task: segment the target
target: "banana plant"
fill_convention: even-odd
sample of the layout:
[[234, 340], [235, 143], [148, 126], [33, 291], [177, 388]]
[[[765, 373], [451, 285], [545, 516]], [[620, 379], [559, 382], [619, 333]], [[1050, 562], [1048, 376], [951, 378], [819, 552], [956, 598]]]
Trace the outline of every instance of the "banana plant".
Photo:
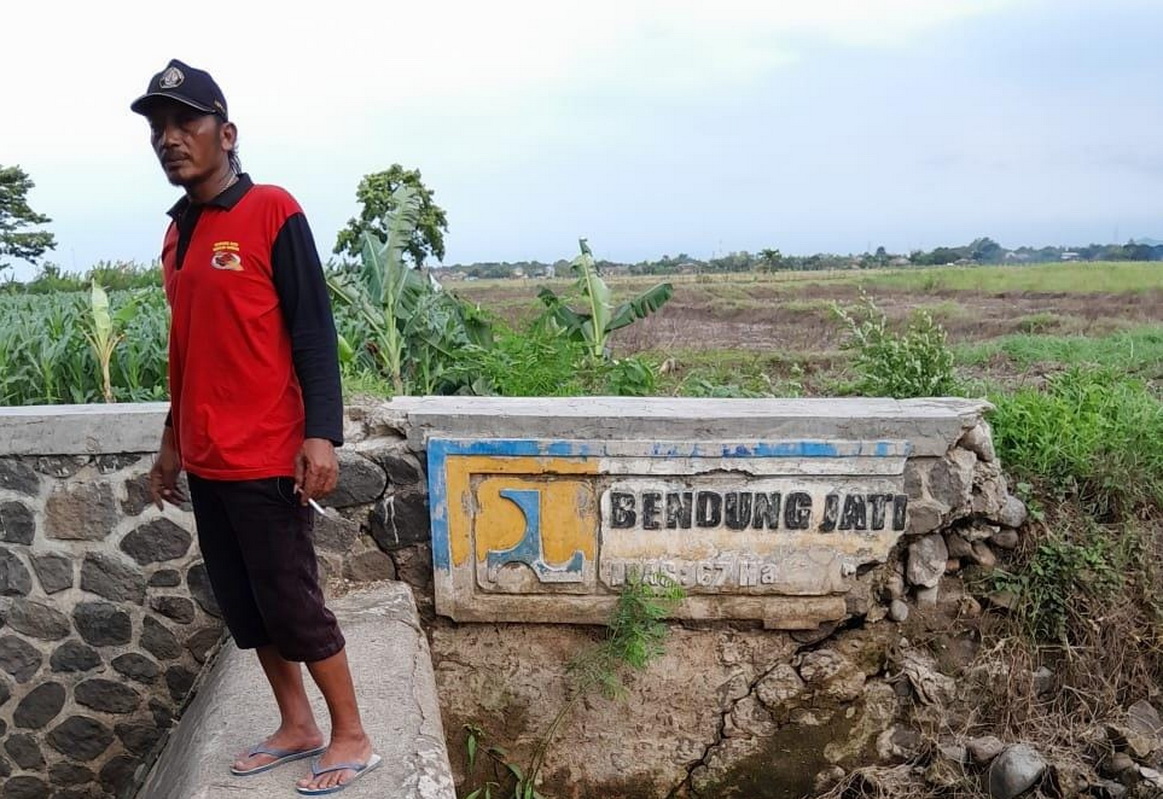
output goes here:
[[404, 262], [403, 255], [413, 232], [419, 223], [420, 197], [413, 186], [402, 185], [393, 192], [394, 209], [386, 220], [387, 239], [382, 240], [368, 230], [363, 233], [361, 268], [355, 273], [332, 274], [328, 278], [328, 285], [336, 299], [350, 306], [368, 325], [372, 345], [370, 349], [389, 378], [397, 395], [405, 393], [404, 372], [405, 332], [426, 288], [424, 276]]
[[85, 329], [84, 334], [94, 353], [101, 371], [104, 402], [111, 403], [115, 401], [111, 378], [111, 363], [118, 344], [124, 337], [122, 331], [125, 325], [136, 311], [137, 300], [133, 296], [115, 314], [111, 313], [108, 295], [95, 278], [91, 284], [89, 316], [85, 320]]
[[582, 310], [575, 310], [568, 305], [568, 298], [560, 297], [549, 288], [543, 287], [537, 296], [547, 308], [546, 314], [569, 338], [585, 343], [590, 358], [603, 359], [610, 357], [609, 337], [612, 332], [645, 318], [659, 309], [673, 296], [673, 286], [669, 283], [660, 283], [625, 302], [614, 305], [611, 299], [611, 291], [599, 273], [587, 239], [581, 237], [579, 244], [581, 252], [570, 264], [570, 268], [577, 276], [574, 289], [583, 305]]

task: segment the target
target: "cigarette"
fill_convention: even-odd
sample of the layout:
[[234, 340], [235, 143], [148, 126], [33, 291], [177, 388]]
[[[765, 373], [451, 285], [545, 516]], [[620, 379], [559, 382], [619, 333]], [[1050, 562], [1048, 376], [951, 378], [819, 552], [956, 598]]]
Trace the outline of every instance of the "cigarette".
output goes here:
[[322, 516], [326, 516], [326, 513], [323, 507], [318, 504], [315, 500], [309, 498], [308, 503], [318, 514]]

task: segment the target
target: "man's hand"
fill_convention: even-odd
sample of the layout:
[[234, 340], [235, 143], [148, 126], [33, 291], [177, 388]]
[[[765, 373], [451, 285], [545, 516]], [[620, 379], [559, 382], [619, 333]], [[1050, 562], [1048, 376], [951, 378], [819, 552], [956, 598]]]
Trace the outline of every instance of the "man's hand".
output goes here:
[[295, 489], [300, 497], [301, 504], [306, 505], [309, 499], [315, 499], [326, 495], [335, 488], [338, 478], [338, 464], [334, 446], [330, 440], [318, 438], [308, 438], [304, 442], [295, 460]]
[[164, 502], [168, 502], [176, 506], [186, 502], [187, 498], [178, 488], [177, 481], [181, 471], [181, 459], [174, 442], [174, 434], [172, 428], [166, 427], [159, 452], [149, 474], [150, 489], [153, 500], [159, 510], [164, 510]]

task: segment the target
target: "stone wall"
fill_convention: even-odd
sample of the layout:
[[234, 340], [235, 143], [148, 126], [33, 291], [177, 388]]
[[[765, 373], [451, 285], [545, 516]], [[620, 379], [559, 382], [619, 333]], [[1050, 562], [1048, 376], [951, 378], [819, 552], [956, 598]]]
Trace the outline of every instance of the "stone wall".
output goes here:
[[[109, 407], [0, 410], [0, 774], [7, 778], [0, 798], [130, 796], [222, 632], [199, 558], [190, 513], [149, 505], [145, 480], [166, 408], [157, 404]], [[944, 690], [923, 658], [890, 664], [890, 653], [899, 653], [901, 622], [942, 603], [959, 601], [956, 573], [991, 566], [999, 553], [1015, 546], [1026, 509], [1010, 496], [980, 410], [967, 415], [947, 452], [907, 461], [908, 529], [885, 563], [859, 573], [846, 599], [847, 619], [815, 631], [766, 631], [760, 623], [673, 622], [666, 655], [646, 672], [628, 676], [625, 700], [592, 698], [574, 707], [549, 751], [545, 776], [548, 796], [788, 796], [813, 779], [904, 746], [893, 738], [894, 720], [908, 700], [899, 675], [908, 673], [931, 690]], [[331, 596], [364, 582], [398, 578], [412, 585], [430, 640], [444, 720], [455, 767], [464, 724], [479, 725], [522, 766], [569, 693], [568, 660], [600, 637], [600, 628], [536, 624], [457, 624], [435, 615], [424, 446], [432, 414], [416, 414], [419, 402], [404, 398], [389, 404], [349, 407], [340, 486], [326, 501], [328, 516], [316, 519], [315, 542]], [[449, 398], [441, 413], [487, 438], [501, 430], [494, 410]], [[595, 401], [563, 414], [559, 430], [600, 437], [626, 431], [618, 418], [574, 419]], [[811, 426], [813, 407], [794, 409]], [[757, 426], [740, 435], [763, 436]]]
[[[168, 506], [161, 512], [149, 500], [148, 473], [165, 414], [165, 405], [0, 409], [0, 773], [3, 799], [25, 799], [129, 796], [190, 695], [202, 667], [217, 648], [223, 628], [198, 550], [192, 512]], [[422, 584], [426, 553], [413, 551], [428, 531], [422, 466], [400, 437], [380, 437], [341, 451], [341, 486], [325, 501], [331, 508], [314, 529], [321, 568], [333, 596], [354, 584], [394, 578], [398, 569], [387, 552], [398, 553], [402, 572]], [[367, 440], [356, 421], [351, 432]]]

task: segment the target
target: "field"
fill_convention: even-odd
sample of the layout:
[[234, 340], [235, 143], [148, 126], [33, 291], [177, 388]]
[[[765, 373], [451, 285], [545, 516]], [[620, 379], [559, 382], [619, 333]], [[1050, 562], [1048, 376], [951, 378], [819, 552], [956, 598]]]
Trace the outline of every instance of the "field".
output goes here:
[[[848, 356], [841, 348], [845, 334], [832, 307], [857, 305], [867, 293], [894, 323], [903, 324], [914, 311], [925, 310], [947, 330], [960, 377], [1010, 387], [1039, 381], [1046, 371], [1070, 364], [1091, 363], [1113, 365], [1151, 381], [1163, 380], [1163, 263], [1075, 263], [1019, 267], [966, 267], [876, 271], [794, 272], [768, 274], [686, 275], [674, 277], [675, 296], [659, 313], [614, 335], [618, 354], [644, 353], [666, 366], [672, 392], [691, 375], [764, 393], [825, 395], [845, 392]], [[536, 291], [544, 284], [561, 293], [569, 281], [507, 280], [449, 284], [454, 292], [517, 324], [537, 313]], [[616, 297], [645, 289], [659, 278], [611, 279]]]

